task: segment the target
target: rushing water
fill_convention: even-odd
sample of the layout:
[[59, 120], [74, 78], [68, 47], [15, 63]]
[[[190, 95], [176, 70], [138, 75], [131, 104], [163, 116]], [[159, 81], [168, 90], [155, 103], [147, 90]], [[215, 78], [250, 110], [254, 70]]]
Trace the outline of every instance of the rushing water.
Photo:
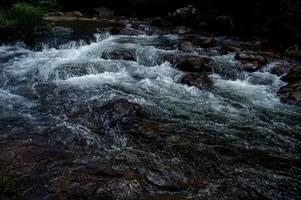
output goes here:
[[[47, 131], [55, 135], [63, 127], [81, 139], [85, 144], [99, 150], [106, 160], [125, 159], [123, 165], [132, 167], [140, 174], [146, 174], [147, 182], [137, 181], [128, 186], [121, 184], [115, 187], [106, 185], [101, 187], [115, 188], [113, 198], [137, 197], [141, 194], [175, 194], [194, 199], [228, 199], [235, 198], [298, 199], [300, 194], [300, 153], [301, 111], [300, 107], [281, 103], [276, 93], [283, 84], [279, 77], [270, 73], [271, 68], [280, 62], [285, 64], [285, 60], [272, 60], [260, 71], [253, 73], [244, 72], [236, 79], [229, 79], [216, 74], [209, 75], [214, 84], [212, 90], [206, 91], [180, 84], [179, 80], [184, 74], [169, 63], [161, 61], [161, 56], [170, 53], [177, 55], [184, 54], [177, 49], [165, 50], [186, 40], [185, 36], [170, 35], [152, 36], [113, 36], [105, 34], [97, 34], [92, 42], [87, 43], [82, 41], [66, 42], [61, 44], [49, 43], [33, 51], [21, 44], [0, 46], [0, 131], [3, 136], [16, 129], [30, 134], [41, 133]], [[70, 119], [70, 112], [90, 112], [86, 110], [81, 111], [82, 107], [93, 105], [104, 105], [111, 100], [125, 98], [142, 106], [152, 119], [165, 125], [171, 130], [168, 136], [151, 142], [137, 141], [125, 134], [109, 133], [105, 138], [88, 127], [85, 117], [76, 120]], [[220, 55], [215, 48], [208, 50], [199, 48], [199, 54], [209, 57], [225, 69], [235, 69], [238, 63], [234, 58], [235, 54]], [[101, 58], [102, 52], [115, 49], [125, 49], [135, 53], [138, 61], [106, 60]], [[86, 160], [97, 160], [97, 155], [90, 152], [88, 158], [81, 158], [81, 164]], [[193, 179], [196, 186], [178, 187], [173, 185], [182, 185]], [[233, 43], [231, 39], [219, 36], [218, 41]], [[194, 41], [203, 37], [198, 35], [193, 35]]]

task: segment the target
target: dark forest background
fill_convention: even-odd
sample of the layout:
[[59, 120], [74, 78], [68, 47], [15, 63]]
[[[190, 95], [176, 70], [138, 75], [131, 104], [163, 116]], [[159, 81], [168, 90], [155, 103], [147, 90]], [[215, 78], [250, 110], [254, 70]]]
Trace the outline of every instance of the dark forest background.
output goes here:
[[[228, 32], [243, 36], [258, 35], [272, 38], [275, 40], [283, 40], [300, 43], [301, 34], [300, 30], [301, 24], [301, 4], [300, 0], [184, 0], [180, 1], [168, 0], [80, 0], [76, 1], [72, 0], [0, 0], [2, 10], [9, 10], [14, 3], [24, 2], [34, 6], [41, 7], [43, 12], [53, 10], [60, 10], [65, 11], [78, 10], [84, 13], [88, 13], [96, 7], [106, 7], [113, 10], [118, 15], [145, 17], [155, 17], [160, 16], [165, 17], [176, 9], [189, 5], [193, 5], [197, 9], [197, 13], [189, 18], [184, 20], [174, 20], [181, 25], [185, 25], [197, 27], [203, 22], [207, 23], [210, 31], [215, 31]], [[0, 10], [0, 30], [1, 28], [1, 9]], [[5, 23], [2, 22], [3, 27]]]

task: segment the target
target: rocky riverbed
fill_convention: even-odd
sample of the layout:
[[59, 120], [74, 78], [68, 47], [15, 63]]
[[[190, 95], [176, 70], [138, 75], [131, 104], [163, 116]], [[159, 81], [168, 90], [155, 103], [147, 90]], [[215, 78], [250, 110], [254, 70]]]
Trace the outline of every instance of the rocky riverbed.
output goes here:
[[299, 199], [301, 190], [300, 175], [301, 89], [300, 62], [285, 57], [260, 39], [244, 39], [199, 32], [187, 27], [157, 28], [151, 20], [137, 20], [120, 19], [103, 22], [82, 20], [57, 20], [56, 35], [42, 40], [31, 49], [20, 43], [0, 46], [0, 197], [6, 199], [149, 199], [160, 200], [209, 199]]

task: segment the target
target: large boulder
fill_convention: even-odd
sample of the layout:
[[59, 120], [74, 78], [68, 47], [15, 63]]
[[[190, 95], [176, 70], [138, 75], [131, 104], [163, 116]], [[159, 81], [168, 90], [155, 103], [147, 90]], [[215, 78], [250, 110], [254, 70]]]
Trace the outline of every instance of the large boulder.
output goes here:
[[176, 67], [181, 70], [187, 72], [213, 72], [214, 68], [214, 63], [212, 59], [206, 57], [192, 56], [191, 57], [187, 57], [181, 58], [177, 60]]
[[135, 57], [134, 53], [124, 50], [114, 50], [112, 51], [107, 51], [103, 52], [102, 57], [103, 59], [120, 60], [136, 61], [136, 55]]
[[281, 76], [281, 80], [285, 81], [286, 82], [292, 82], [301, 81], [301, 64], [297, 65], [291, 68], [287, 74], [282, 77]]
[[181, 78], [181, 83], [190, 86], [194, 86], [202, 90], [205, 89], [209, 89], [211, 88], [213, 84], [212, 82], [207, 75], [208, 74], [200, 74], [194, 73], [190, 73], [185, 75]]
[[99, 8], [95, 8], [94, 11], [94, 16], [98, 17], [99, 18], [109, 18], [107, 19], [114, 17], [115, 14], [114, 11], [111, 10], [105, 7], [101, 7]]

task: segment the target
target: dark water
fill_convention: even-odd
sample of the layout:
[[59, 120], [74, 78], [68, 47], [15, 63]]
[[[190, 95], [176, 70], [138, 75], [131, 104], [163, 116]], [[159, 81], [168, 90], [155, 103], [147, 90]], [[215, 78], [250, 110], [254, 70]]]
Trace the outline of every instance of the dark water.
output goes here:
[[[277, 76], [270, 73], [271, 68], [280, 63], [288, 64], [286, 60], [270, 60], [259, 72], [249, 73], [236, 71], [238, 63], [234, 58], [235, 53], [220, 55], [216, 48], [206, 49], [198, 48], [198, 54], [212, 58], [221, 68], [240, 75], [230, 79], [217, 74], [210, 75], [214, 85], [212, 90], [206, 91], [180, 84], [179, 80], [184, 74], [169, 63], [161, 61], [162, 55], [171, 53], [176, 55], [189, 54], [181, 52], [173, 47], [187, 39], [197, 41], [203, 39], [201, 35], [180, 36], [176, 35], [136, 36], [113, 36], [106, 34], [96, 34], [92, 42], [67, 41], [53, 42], [33, 50], [28, 49], [21, 44], [0, 46], [0, 121], [1, 143], [6, 152], [16, 151], [5, 141], [14, 141], [10, 136], [25, 138], [35, 141], [43, 141], [49, 151], [64, 149], [63, 164], [60, 159], [47, 161], [47, 168], [34, 167], [27, 171], [22, 171], [23, 163], [34, 166], [36, 153], [40, 151], [44, 153], [44, 146], [23, 154], [31, 159], [22, 159], [20, 170], [12, 168], [11, 173], [17, 172], [23, 176], [37, 174], [35, 178], [26, 184], [27, 198], [34, 197], [38, 199], [74, 198], [85, 199], [135, 199], [147, 197], [169, 199], [299, 199], [301, 190], [300, 177], [300, 154], [301, 108], [281, 103], [276, 93], [283, 84]], [[127, 130], [112, 128], [98, 128], [88, 119], [94, 105], [100, 107], [121, 98], [140, 104], [148, 116], [152, 127], [149, 135], [130, 134]], [[124, 49], [136, 53], [137, 61], [105, 60], [101, 58], [102, 52], [115, 49]], [[217, 42], [239, 45], [247, 45], [247, 43], [224, 37], [218, 37]], [[1, 160], [10, 159], [3, 151]], [[68, 29], [61, 29], [66, 35], [70, 34]], [[72, 175], [74, 181], [65, 181]], [[79, 177], [80, 173], [87, 178]], [[22, 156], [22, 147], [19, 153]]]

